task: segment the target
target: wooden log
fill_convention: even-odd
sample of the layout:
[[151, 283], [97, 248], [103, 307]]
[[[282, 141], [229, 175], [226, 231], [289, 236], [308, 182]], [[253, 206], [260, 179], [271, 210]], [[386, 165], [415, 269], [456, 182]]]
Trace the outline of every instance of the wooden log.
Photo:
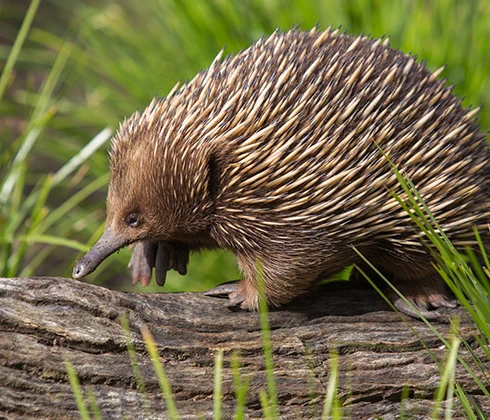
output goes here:
[[[231, 418], [236, 408], [230, 359], [234, 352], [241, 353], [241, 375], [252, 377], [247, 399], [247, 418], [262, 418], [259, 392], [267, 388], [259, 317], [257, 313], [235, 312], [225, 307], [225, 301], [199, 294], [181, 293], [138, 294], [115, 291], [69, 279], [43, 277], [39, 278], [1, 278], [0, 284], [0, 418], [80, 418], [63, 362], [67, 359], [74, 365], [85, 393], [92, 392], [95, 396], [103, 418], [168, 418], [165, 404], [139, 328], [147, 325], [154, 336], [169, 379], [181, 418], [212, 417], [213, 397], [214, 357], [219, 349], [224, 351], [223, 385], [223, 418]], [[432, 399], [439, 382], [441, 367], [447, 355], [446, 347], [425, 324], [416, 320], [404, 321], [401, 316], [392, 312], [374, 290], [340, 290], [332, 284], [293, 304], [269, 313], [280, 419], [316, 418], [320, 417], [329, 377], [329, 361], [333, 350], [338, 351], [340, 372], [339, 391], [345, 416], [357, 419], [381, 416], [385, 419], [393, 419], [402, 411], [410, 418], [427, 418], [433, 407]], [[145, 395], [138, 392], [119, 318], [123, 313], [127, 316], [146, 388]], [[463, 366], [457, 365], [457, 380], [484, 412], [490, 413], [490, 404]], [[476, 348], [475, 330], [463, 315], [459, 330], [462, 336]], [[450, 337], [450, 325], [435, 324], [445, 338]], [[456, 400], [453, 418], [464, 418]], [[461, 351], [462, 356], [474, 367], [467, 352]], [[401, 402], [404, 391], [408, 398]]]

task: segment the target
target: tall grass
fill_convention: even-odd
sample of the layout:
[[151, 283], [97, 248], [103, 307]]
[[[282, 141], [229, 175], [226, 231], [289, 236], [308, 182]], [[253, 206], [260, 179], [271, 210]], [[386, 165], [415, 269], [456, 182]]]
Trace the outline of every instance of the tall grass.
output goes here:
[[[459, 364], [465, 368], [483, 395], [490, 399], [490, 372], [488, 366], [490, 362], [490, 272], [481, 267], [481, 263], [472, 250], [468, 249], [468, 255], [458, 252], [449, 239], [410, 179], [399, 172], [395, 165], [386, 157], [392, 168], [402, 189], [402, 195], [392, 192], [395, 198], [424, 235], [423, 239], [433, 254], [436, 261], [435, 268], [471, 317], [478, 332], [475, 336], [483, 355], [476, 352], [458, 332], [458, 322], [452, 319], [453, 333], [452, 339], [448, 340], [439, 333], [436, 326], [430, 323], [421, 315], [421, 318], [441, 341], [449, 351], [447, 363], [441, 370], [441, 382], [434, 398], [435, 404], [432, 418], [438, 418], [438, 412], [443, 400], [447, 400], [444, 418], [451, 418], [452, 399], [455, 395], [460, 402], [467, 417], [485, 419], [486, 415], [476, 406], [471, 403], [471, 399], [455, 376], [456, 366]], [[475, 227], [475, 240], [479, 245], [480, 256], [488, 267], [489, 259], [478, 232]], [[469, 354], [473, 366], [458, 353], [461, 342]], [[396, 293], [399, 293], [394, 287], [372, 264], [371, 269], [376, 271]], [[417, 312], [419, 312], [404, 296], [398, 295]], [[430, 355], [437, 364], [437, 358], [432, 355]]]
[[[57, 247], [65, 247], [85, 251], [86, 246], [77, 241], [68, 238], [68, 224], [57, 225], [52, 233], [50, 229], [60, 217], [78, 205], [88, 195], [94, 191], [93, 185], [79, 189], [75, 195], [69, 198], [50, 214], [47, 201], [50, 194], [69, 180], [70, 175], [77, 170], [104, 144], [109, 135], [105, 131], [91, 141], [55, 172], [34, 175], [29, 165], [36, 143], [40, 141], [49, 122], [55, 116], [57, 104], [53, 94], [71, 53], [72, 48], [70, 42], [63, 43], [50, 71], [46, 75], [35, 97], [29, 117], [22, 124], [25, 128], [13, 142], [10, 150], [1, 148], [3, 154], [14, 150], [13, 157], [7, 168], [2, 169], [0, 180], [0, 276], [32, 275], [47, 256], [48, 247], [36, 248], [38, 255], [31, 254], [26, 264], [28, 250], [35, 244], [48, 245], [52, 248]], [[34, 0], [25, 16], [24, 22], [14, 43], [0, 77], [0, 99], [5, 90], [8, 80], [12, 78], [12, 72], [39, 2]], [[100, 188], [103, 184], [99, 182], [95, 188]]]

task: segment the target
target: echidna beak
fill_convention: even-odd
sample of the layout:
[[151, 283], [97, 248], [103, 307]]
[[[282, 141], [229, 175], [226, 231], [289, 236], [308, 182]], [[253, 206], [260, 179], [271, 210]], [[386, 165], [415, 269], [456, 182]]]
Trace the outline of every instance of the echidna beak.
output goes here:
[[124, 238], [118, 237], [114, 232], [111, 227], [106, 227], [104, 233], [94, 246], [90, 250], [90, 251], [77, 261], [73, 269], [72, 276], [73, 278], [78, 279], [83, 277], [93, 272], [100, 264], [103, 261], [109, 256], [130, 243]]

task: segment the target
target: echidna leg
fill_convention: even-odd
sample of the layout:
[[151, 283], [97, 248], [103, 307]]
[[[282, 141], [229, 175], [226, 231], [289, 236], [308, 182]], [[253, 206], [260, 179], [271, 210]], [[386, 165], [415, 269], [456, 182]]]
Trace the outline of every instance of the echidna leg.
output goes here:
[[258, 293], [253, 281], [255, 274], [255, 270], [254, 259], [252, 258], [237, 254], [237, 259], [241, 272], [246, 276], [243, 280], [228, 282], [220, 285], [204, 292], [206, 296], [220, 297], [229, 299], [227, 306], [231, 308], [236, 307], [245, 310], [258, 310]]
[[457, 307], [456, 301], [449, 299], [446, 293], [445, 285], [442, 279], [432, 277], [432, 279], [425, 278], [416, 282], [406, 279], [401, 281], [395, 277], [394, 285], [405, 298], [400, 297], [395, 291], [390, 290], [389, 295], [394, 306], [403, 313], [412, 317], [420, 318], [420, 314], [428, 320], [435, 320], [442, 321], [447, 319], [437, 310], [443, 308], [453, 308]]
[[228, 298], [229, 300], [226, 306], [230, 308], [239, 308], [244, 310], [253, 311], [258, 310], [258, 292], [248, 277], [242, 280], [234, 281], [225, 283], [204, 292], [204, 295], [208, 296]]
[[450, 300], [443, 292], [425, 291], [417, 295], [414, 295], [402, 290], [398, 290], [402, 293], [403, 298], [393, 291], [389, 294], [392, 302], [396, 309], [405, 314], [414, 318], [419, 319], [424, 318], [431, 321], [448, 322], [448, 316], [439, 310], [443, 308], [452, 309], [458, 306], [457, 300]]
[[[421, 319], [421, 317], [431, 321], [447, 322], [448, 319], [443, 314], [436, 310], [429, 310], [425, 305], [421, 305], [416, 299], [411, 298], [407, 298], [408, 303], [398, 295], [391, 299], [394, 307], [404, 314], [417, 319]], [[443, 300], [444, 303], [437, 308], [443, 307], [454, 308], [458, 305], [447, 300]]]
[[230, 301], [228, 305], [230, 307], [236, 306], [244, 310], [255, 311], [259, 309], [259, 281], [263, 281], [264, 285], [265, 298], [269, 306], [276, 307], [289, 302], [296, 297], [306, 292], [317, 279], [322, 269], [314, 270], [307, 266], [289, 263], [289, 260], [285, 258], [274, 262], [267, 260], [263, 261], [260, 271], [256, 265], [255, 259], [248, 256], [237, 255], [237, 260], [241, 270], [245, 278], [238, 282], [227, 283], [205, 292], [205, 295], [223, 297], [227, 295]]
[[[444, 308], [455, 308], [457, 305], [455, 301], [449, 299], [445, 282], [434, 269], [432, 266], [422, 264], [404, 269], [400, 267], [398, 273], [393, 276], [393, 284], [397, 289], [406, 299], [401, 298], [395, 291], [390, 290], [389, 295], [395, 307], [402, 312], [413, 317], [420, 318], [421, 315], [429, 320], [448, 320], [437, 310]], [[415, 307], [420, 313], [420, 315], [414, 310]]]

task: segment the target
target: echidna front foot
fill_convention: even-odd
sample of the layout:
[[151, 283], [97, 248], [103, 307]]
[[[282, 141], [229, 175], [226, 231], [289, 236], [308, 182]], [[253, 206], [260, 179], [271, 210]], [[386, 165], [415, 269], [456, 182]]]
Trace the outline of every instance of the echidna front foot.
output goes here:
[[237, 308], [248, 311], [258, 310], [256, 306], [251, 304], [250, 299], [247, 299], [247, 295], [246, 291], [245, 280], [239, 280], [225, 283], [204, 292], [204, 295], [209, 296], [221, 298], [229, 298], [229, 301], [226, 306], [230, 308], [230, 309]]
[[137, 242], [134, 246], [133, 252], [129, 263], [128, 268], [132, 270], [132, 277], [133, 285], [140, 281], [143, 287], [145, 287], [150, 284], [153, 268], [155, 268], [155, 274], [157, 285], [162, 286], [165, 284], [167, 271], [174, 270], [178, 271], [180, 275], [185, 275], [187, 271], [187, 264], [189, 260], [189, 248], [183, 243], [159, 241], [160, 242], [143, 241], [145, 242]]

